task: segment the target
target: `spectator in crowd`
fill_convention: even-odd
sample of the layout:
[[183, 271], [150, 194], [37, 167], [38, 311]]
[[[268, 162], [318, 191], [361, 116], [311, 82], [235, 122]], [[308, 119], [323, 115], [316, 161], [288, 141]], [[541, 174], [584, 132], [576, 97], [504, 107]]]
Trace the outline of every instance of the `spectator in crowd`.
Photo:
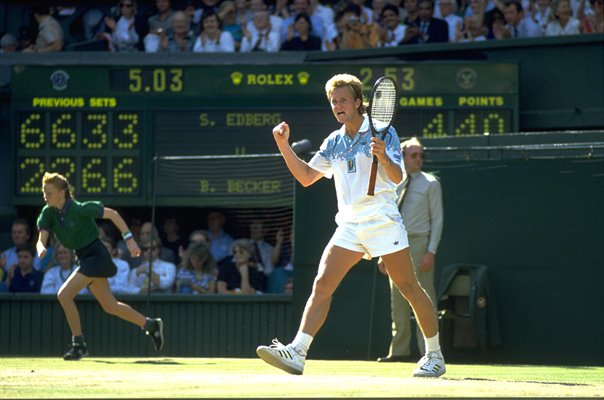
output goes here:
[[281, 28], [283, 23], [283, 19], [279, 16], [271, 14], [265, 0], [250, 0], [250, 9], [252, 14], [252, 18], [243, 25], [247, 28], [247, 30], [250, 34], [254, 35], [257, 29], [254, 22], [253, 17], [257, 11], [265, 11], [269, 13], [269, 26], [271, 31], [274, 32], [279, 39], [279, 47], [281, 43]]
[[[483, 17], [491, 11], [496, 8], [500, 8], [503, 12], [505, 7], [500, 0], [470, 0], [470, 4], [461, 15], [465, 17], [466, 16], [470, 16]], [[525, 0], [519, 0], [522, 1], [527, 1]]]
[[186, 260], [187, 255], [186, 248], [194, 243], [204, 243], [211, 248], [211, 241], [207, 232], [202, 230], [195, 230], [190, 233], [188, 240], [187, 246], [179, 247], [178, 253], [181, 260], [180, 264], [184, 266], [187, 262], [187, 258]]
[[463, 26], [463, 20], [460, 16], [456, 14], [458, 9], [457, 2], [456, 0], [440, 0], [439, 6], [441, 18], [446, 21], [448, 26], [449, 32], [449, 41], [453, 42], [456, 41], [456, 33], [458, 29], [461, 30]]
[[358, 6], [360, 10], [360, 12], [359, 16], [363, 24], [370, 24], [374, 21], [372, 9], [366, 6], [365, 4], [365, 0], [348, 0], [349, 4], [354, 4]]
[[50, 8], [46, 5], [36, 5], [32, 7], [33, 15], [38, 24], [38, 32], [35, 44], [31, 45], [23, 50], [25, 52], [36, 52], [40, 53], [55, 52], [63, 51], [64, 39], [63, 31], [57, 20], [50, 15]]
[[34, 268], [35, 247], [31, 243], [27, 242], [17, 246], [18, 262], [18, 267], [12, 270], [7, 277], [9, 291], [13, 293], [19, 292], [24, 293], [39, 293], [41, 288], [44, 274]]
[[264, 272], [268, 276], [272, 273], [273, 269], [274, 263], [278, 261], [279, 254], [274, 252], [274, 248], [272, 245], [265, 241], [267, 231], [264, 223], [260, 218], [255, 218], [251, 220], [249, 227], [250, 231], [250, 239], [254, 249], [253, 255], [254, 261], [258, 264], [258, 269]]
[[212, 257], [208, 243], [199, 242], [201, 243], [192, 243], [187, 249], [186, 263], [181, 266], [176, 274], [175, 289], [175, 293], [196, 294], [211, 294], [216, 292], [216, 277], [218, 272], [215, 262]]
[[[175, 265], [180, 263], [179, 249], [188, 246], [188, 239], [180, 236], [180, 225], [175, 217], [169, 217], [164, 220], [163, 227], [163, 231], [164, 235], [162, 241], [165, 247], [172, 251], [175, 256]], [[175, 17], [176, 20], [176, 14]]]
[[[81, 17], [83, 36], [83, 41], [105, 41], [103, 50], [109, 50], [114, 51], [113, 40], [109, 29], [106, 23], [106, 16], [104, 12], [97, 8], [91, 8], [86, 10]], [[70, 28], [69, 34], [73, 35]], [[78, 40], [74, 38], [73, 41], [77, 42]]]
[[553, 11], [545, 31], [545, 36], [554, 36], [573, 35], [580, 34], [581, 23], [577, 18], [573, 17], [571, 5], [569, 0], [556, 0], [553, 4]]
[[[292, 6], [293, 10], [293, 14], [283, 20], [283, 23], [281, 27], [281, 38], [282, 42], [288, 38], [288, 34], [289, 26], [294, 24], [296, 20], [295, 17], [299, 14], [305, 14], [309, 15], [310, 5], [310, 0], [293, 0]], [[325, 27], [323, 25], [323, 21], [320, 16], [310, 15], [311, 25], [312, 29], [311, 34], [323, 40], [325, 31]]]
[[[334, 24], [334, 18], [335, 14], [332, 8], [324, 5], [318, 0], [309, 0], [309, 6], [308, 15], [314, 15], [319, 17], [322, 21], [326, 32], [330, 26]], [[378, 0], [381, 1], [386, 1], [384, 0]]]
[[144, 261], [141, 265], [131, 270], [129, 278], [129, 286], [138, 289], [138, 293], [144, 294], [149, 292], [154, 294], [167, 293], [172, 293], [176, 274], [176, 266], [172, 263], [159, 259], [160, 251], [162, 247], [161, 240], [156, 236], [147, 239], [143, 239], [141, 243], [141, 248]]
[[129, 279], [130, 267], [127, 262], [117, 256], [118, 252], [116, 246], [116, 242], [114, 238], [110, 237], [102, 238], [101, 241], [111, 256], [113, 262], [117, 268], [117, 274], [108, 278], [108, 282], [111, 292], [115, 294], [128, 294], [138, 292], [129, 286]]
[[250, 2], [249, 0], [235, 0], [236, 16], [236, 20], [239, 25], [242, 26], [252, 19], [253, 13], [251, 9]]
[[[371, 2], [371, 6], [372, 14], [373, 18], [371, 22], [373, 22], [377, 23], [383, 27], [382, 14], [384, 6], [387, 4], [386, 0], [374, 0]], [[397, 8], [397, 15], [401, 16], [398, 10], [398, 6], [394, 6]]]
[[208, 233], [211, 243], [211, 251], [214, 258], [219, 266], [226, 262], [230, 261], [231, 249], [233, 242], [233, 238], [223, 230], [226, 219], [223, 213], [217, 211], [209, 212], [207, 219]]
[[233, 38], [235, 44], [235, 48], [237, 51], [240, 47], [243, 37], [243, 28], [240, 24], [237, 19], [237, 10], [235, 2], [231, 0], [224, 0], [220, 5], [218, 15], [223, 24], [223, 30], [229, 32]]
[[530, 10], [530, 14], [531, 18], [540, 28], [544, 33], [546, 28], [547, 24], [550, 20], [550, 17], [552, 13], [551, 6], [551, 0], [536, 0], [532, 5], [532, 9]]
[[543, 33], [537, 24], [530, 18], [525, 18], [521, 3], [517, 0], [508, 0], [505, 4], [505, 9], [504, 14], [506, 22], [506, 31], [503, 35], [507, 38], [526, 38], [539, 37], [543, 36]]
[[316, 51], [321, 50], [322, 39], [312, 34], [312, 23], [310, 18], [307, 14], [301, 13], [296, 15], [294, 24], [288, 26], [287, 36], [281, 47], [281, 51]]
[[604, 0], [589, 0], [593, 10], [593, 15], [588, 15], [585, 11], [585, 0], [581, 0], [580, 6], [577, 13], [577, 18], [581, 21], [582, 25], [582, 33], [604, 33]]
[[195, 230], [190, 233], [188, 240], [188, 245], [192, 244], [193, 243], [205, 243], [209, 245], [211, 244], [211, 240], [209, 235], [207, 231], [201, 230]]
[[293, 227], [290, 227], [287, 239], [283, 228], [278, 230], [275, 236], [276, 241], [273, 252], [277, 259], [273, 270], [269, 277], [268, 284], [268, 293], [283, 293], [286, 289], [286, 284], [288, 280], [292, 278], [293, 272], [293, 265], [292, 261], [293, 251], [293, 236], [294, 234]]
[[116, 11], [117, 17], [117, 21], [113, 18], [109, 16], [105, 16], [105, 24], [111, 33], [112, 44], [115, 51], [120, 52], [134, 52], [139, 50], [141, 33], [142, 29], [141, 24], [137, 17], [137, 5], [136, 0], [121, 0]]
[[403, 5], [403, 1], [401, 0], [386, 0], [386, 4], [391, 4], [395, 6], [399, 9], [399, 15], [400, 19], [404, 24], [407, 19], [408, 15], [407, 11]]
[[144, 37], [144, 43], [145, 51], [154, 53], [160, 51], [162, 39], [172, 30], [172, 19], [174, 12], [172, 9], [170, 0], [156, 0], [157, 13], [148, 18], [149, 33]]
[[403, 0], [403, 6], [406, 12], [407, 16], [402, 20], [407, 27], [413, 24], [419, 20], [419, 10], [417, 6], [419, 2], [416, 0]]
[[195, 10], [195, 20], [194, 18], [195, 23], [200, 23], [202, 17], [205, 12], [211, 12], [219, 14], [221, 0], [202, 0], [197, 3], [199, 7]]
[[449, 42], [449, 29], [446, 21], [439, 19], [433, 17], [433, 4], [432, 0], [420, 0], [418, 4], [419, 19], [409, 25], [406, 30], [405, 37], [401, 43], [402, 44], [434, 43], [441, 42]]
[[349, 18], [350, 12], [345, 9], [342, 9], [337, 11], [334, 17], [334, 25], [335, 29], [328, 29], [323, 40], [322, 51], [332, 51], [342, 49], [344, 37], [348, 29], [347, 23]]
[[[146, 222], [142, 224], [140, 231], [140, 243], [147, 242], [153, 238], [159, 238], [159, 234], [157, 228], [150, 222]], [[175, 256], [173, 252], [169, 249], [161, 245], [158, 258], [163, 261], [171, 263], [175, 263]], [[140, 265], [142, 261], [140, 257], [134, 258], [130, 257], [127, 261], [129, 262], [131, 268], [134, 268]]]
[[505, 17], [503, 12], [497, 8], [487, 14], [485, 18], [485, 25], [487, 29], [487, 40], [491, 40], [493, 39], [497, 40], [504, 39], [507, 33], [507, 29], [505, 26]]
[[466, 42], [484, 41], [487, 40], [486, 34], [488, 33], [488, 28], [484, 26], [482, 18], [472, 15], [474, 16], [470, 16], [464, 17], [464, 21], [463, 28], [459, 30], [455, 33], [456, 41], [461, 43]]
[[463, 18], [473, 16], [477, 18], [485, 18], [487, 3], [490, 0], [469, 0], [469, 3], [466, 9], [461, 13], [458, 14]]
[[222, 30], [222, 23], [217, 13], [211, 10], [205, 10], [201, 19], [201, 32], [195, 41], [193, 48], [193, 52], [235, 52], [235, 43], [232, 36], [229, 32]]
[[266, 275], [260, 271], [254, 258], [255, 249], [252, 241], [247, 239], [239, 239], [233, 242], [232, 251], [233, 261], [219, 268], [219, 274], [217, 280], [217, 292], [220, 294], [259, 294], [265, 291], [266, 287]]
[[398, 46], [399, 42], [403, 40], [405, 34], [406, 26], [402, 24], [399, 15], [399, 9], [397, 6], [390, 4], [385, 4], [382, 9], [380, 17], [382, 28], [379, 47], [393, 47]]
[[344, 11], [341, 22], [342, 34], [339, 45], [339, 49], [355, 49], [374, 48], [378, 46], [380, 35], [380, 29], [376, 23], [367, 24], [363, 23], [360, 16], [360, 9], [358, 5], [350, 3]]
[[254, 27], [252, 31], [248, 30], [248, 25], [244, 25], [244, 36], [241, 43], [240, 51], [243, 52], [257, 51], [274, 52], [279, 51], [281, 43], [278, 33], [271, 29], [268, 11], [264, 10], [255, 11], [252, 22]]
[[151, 33], [162, 34], [167, 32], [172, 29], [172, 20], [174, 12], [171, 6], [171, 0], [156, 0], [155, 2], [157, 10], [157, 13], [151, 16], [148, 20], [149, 30]]
[[9, 33], [5, 33], [0, 40], [0, 53], [9, 53], [16, 52], [18, 48], [19, 44], [17, 38], [13, 35]]
[[[40, 293], [43, 294], [58, 294], [59, 290], [69, 277], [78, 267], [75, 263], [74, 255], [73, 251], [60, 244], [57, 244], [55, 253], [56, 265], [47, 270], [44, 276]], [[88, 294], [90, 293], [87, 288], [83, 288], [78, 294]]]
[[[7, 249], [0, 254], [0, 269], [4, 269], [7, 273], [16, 268], [19, 262], [18, 251], [18, 247], [25, 244], [30, 241], [31, 235], [30, 225], [26, 219], [19, 218], [13, 221], [11, 229], [11, 238], [13, 242], [13, 246]], [[35, 269], [40, 270], [40, 261], [35, 254], [34, 261], [34, 265]]]
[[279, 17], [283, 20], [289, 18], [292, 14], [290, 10], [289, 4], [289, 0], [275, 0], [275, 4], [270, 8], [271, 15], [274, 15]]

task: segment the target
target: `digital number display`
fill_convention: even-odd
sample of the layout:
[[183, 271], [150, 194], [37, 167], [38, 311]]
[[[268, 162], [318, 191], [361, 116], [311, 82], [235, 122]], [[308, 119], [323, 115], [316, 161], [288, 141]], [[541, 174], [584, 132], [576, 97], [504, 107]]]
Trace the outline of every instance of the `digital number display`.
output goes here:
[[141, 116], [140, 112], [123, 110], [117, 111], [53, 111], [30, 110], [17, 112], [17, 158], [16, 195], [38, 195], [42, 194], [41, 179], [45, 171], [55, 171], [64, 174], [75, 188], [75, 196], [102, 195], [139, 196], [141, 192]]
[[404, 137], [419, 136], [417, 137], [435, 138], [453, 136], [467, 136], [489, 134], [497, 134], [510, 132], [513, 128], [511, 109], [481, 109], [463, 110], [459, 109], [453, 110], [442, 109], [437, 111], [427, 110], [419, 110], [415, 111], [405, 110], [399, 112], [393, 124], [399, 136]]
[[109, 70], [109, 76], [110, 90], [121, 92], [140, 93], [181, 93], [185, 87], [184, 72], [183, 68], [120, 68]]
[[[261, 172], [262, 165], [229, 159], [223, 164], [208, 159], [191, 170], [169, 162], [158, 169], [159, 187], [154, 179], [154, 156], [242, 156], [277, 153], [271, 129], [283, 120], [291, 126], [290, 143], [309, 138], [314, 152], [329, 134], [340, 127], [333, 114], [325, 94], [325, 83], [336, 74], [352, 73], [362, 81], [364, 94], [368, 95], [375, 81], [382, 76], [394, 77], [399, 88], [398, 109], [393, 125], [401, 139], [413, 136], [429, 138], [499, 134], [518, 131], [519, 105], [518, 65], [509, 63], [466, 62], [354, 64], [325, 63], [258, 65], [227, 64], [145, 65], [103, 65], [29, 66], [13, 69], [11, 77], [11, 138], [15, 204], [40, 204], [42, 173], [52, 170], [64, 173], [75, 187], [75, 195], [123, 205], [148, 206], [156, 198], [165, 204], [224, 206], [224, 200], [230, 204], [256, 204], [269, 207], [270, 199], [289, 192], [290, 173], [285, 169], [282, 178], [274, 178], [272, 172], [284, 166], [281, 159], [266, 172]], [[164, 168], [178, 167], [178, 174]], [[290, 199], [281, 196], [280, 205]]]

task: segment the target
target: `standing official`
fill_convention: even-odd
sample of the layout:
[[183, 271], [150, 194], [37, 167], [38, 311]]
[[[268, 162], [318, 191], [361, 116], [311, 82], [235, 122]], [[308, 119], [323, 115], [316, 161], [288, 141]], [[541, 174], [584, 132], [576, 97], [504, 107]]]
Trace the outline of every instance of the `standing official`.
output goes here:
[[[436, 293], [434, 285], [434, 259], [442, 233], [443, 221], [442, 190], [439, 181], [432, 175], [422, 171], [424, 156], [423, 146], [416, 137], [401, 143], [401, 148], [407, 177], [399, 187], [398, 205], [407, 231], [412, 261], [417, 279], [427, 293], [436, 308], [437, 302]], [[392, 338], [388, 356], [379, 358], [377, 362], [398, 362], [411, 360], [410, 342], [411, 341], [410, 307], [390, 278], [391, 298]], [[417, 337], [420, 354], [423, 354], [424, 343], [423, 336], [418, 326], [417, 331]], [[378, 261], [378, 267], [383, 274], [387, 273], [381, 257]]]

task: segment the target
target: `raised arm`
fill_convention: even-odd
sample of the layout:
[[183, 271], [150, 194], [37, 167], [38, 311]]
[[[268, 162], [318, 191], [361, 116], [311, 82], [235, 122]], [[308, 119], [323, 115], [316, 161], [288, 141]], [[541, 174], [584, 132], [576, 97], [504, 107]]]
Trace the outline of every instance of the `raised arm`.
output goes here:
[[289, 144], [290, 129], [286, 122], [282, 122], [273, 128], [273, 137], [284, 159], [289, 170], [298, 182], [305, 187], [308, 187], [323, 177], [323, 174], [312, 168], [303, 160], [296, 155]]

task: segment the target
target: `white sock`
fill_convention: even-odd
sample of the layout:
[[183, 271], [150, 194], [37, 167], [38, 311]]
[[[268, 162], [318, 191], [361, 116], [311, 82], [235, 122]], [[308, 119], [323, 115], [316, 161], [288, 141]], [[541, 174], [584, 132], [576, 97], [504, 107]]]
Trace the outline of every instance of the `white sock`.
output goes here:
[[292, 342], [292, 344], [296, 350], [301, 356], [306, 357], [311, 344], [313, 340], [313, 337], [303, 332], [299, 331], [296, 336]]
[[436, 334], [436, 335], [430, 338], [428, 338], [424, 337], [425, 341], [426, 350], [426, 354], [432, 352], [436, 352], [440, 353], [441, 351], [440, 345], [439, 342], [439, 333]]

